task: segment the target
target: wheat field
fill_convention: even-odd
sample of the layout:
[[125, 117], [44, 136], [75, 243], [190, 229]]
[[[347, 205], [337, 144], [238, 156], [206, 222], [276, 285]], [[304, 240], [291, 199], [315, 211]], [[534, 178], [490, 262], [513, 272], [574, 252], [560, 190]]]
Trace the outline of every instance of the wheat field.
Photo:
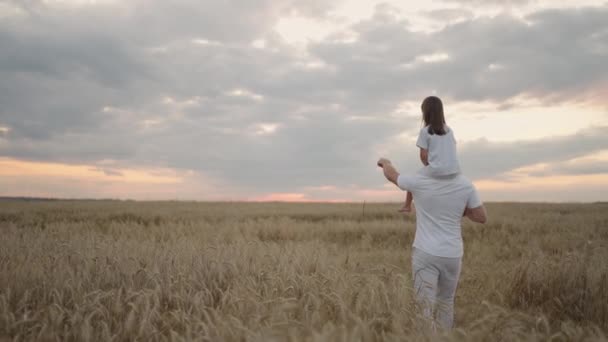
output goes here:
[[91, 201], [0, 201], [0, 341], [429, 341], [605, 341], [608, 330], [608, 204], [543, 204], [489, 203], [487, 225], [464, 222], [465, 257], [456, 299], [455, 328], [452, 332], [430, 333], [412, 301], [410, 265], [411, 244], [415, 230], [413, 218], [396, 213], [400, 204], [323, 204]]

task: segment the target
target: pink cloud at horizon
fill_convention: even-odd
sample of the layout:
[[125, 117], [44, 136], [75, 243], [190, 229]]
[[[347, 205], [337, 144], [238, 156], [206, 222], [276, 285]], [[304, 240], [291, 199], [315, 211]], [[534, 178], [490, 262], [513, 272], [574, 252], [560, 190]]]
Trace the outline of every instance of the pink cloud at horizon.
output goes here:
[[301, 203], [324, 202], [330, 203], [351, 202], [343, 199], [325, 199], [321, 200], [308, 198], [306, 194], [302, 193], [271, 193], [267, 194], [258, 196], [248, 199], [247, 201], [252, 202], [294, 202]]

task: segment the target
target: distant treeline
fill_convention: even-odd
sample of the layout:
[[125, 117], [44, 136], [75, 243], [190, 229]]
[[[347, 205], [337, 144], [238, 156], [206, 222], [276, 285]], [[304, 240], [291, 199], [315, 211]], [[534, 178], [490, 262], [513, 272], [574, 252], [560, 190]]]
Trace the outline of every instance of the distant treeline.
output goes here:
[[66, 198], [56, 198], [34, 197], [24, 197], [14, 196], [16, 197], [8, 196], [0, 196], [0, 201], [12, 201], [33, 202], [56, 201], [108, 201], [114, 199], [97, 199], [77, 198], [72, 199]]

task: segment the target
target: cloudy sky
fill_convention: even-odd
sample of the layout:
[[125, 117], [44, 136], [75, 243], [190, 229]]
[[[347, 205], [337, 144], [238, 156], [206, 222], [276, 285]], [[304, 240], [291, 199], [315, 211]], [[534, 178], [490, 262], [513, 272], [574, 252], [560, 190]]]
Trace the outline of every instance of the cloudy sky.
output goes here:
[[457, 135], [459, 155], [465, 174], [475, 182], [485, 200], [557, 201], [608, 201], [608, 1], [553, 0], [435, 0], [431, 1], [313, 0], [162, 0], [0, 0], [0, 195], [82, 198], [131, 198], [136, 199], [398, 201], [404, 195], [385, 182], [374, 162], [383, 155], [393, 160], [401, 172], [415, 172], [420, 166], [415, 140], [421, 124], [420, 103], [425, 96], [433, 94], [443, 98], [447, 120]]

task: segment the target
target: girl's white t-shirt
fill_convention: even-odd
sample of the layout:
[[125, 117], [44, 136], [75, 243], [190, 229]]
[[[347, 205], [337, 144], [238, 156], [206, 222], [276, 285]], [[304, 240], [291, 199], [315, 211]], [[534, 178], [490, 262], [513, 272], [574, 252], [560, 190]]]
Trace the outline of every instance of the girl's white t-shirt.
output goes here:
[[460, 172], [460, 167], [457, 155], [456, 142], [453, 131], [446, 124], [446, 134], [442, 135], [428, 133], [429, 125], [421, 129], [417, 142], [418, 147], [428, 150], [428, 165], [423, 169], [431, 176], [444, 176], [456, 174]]

